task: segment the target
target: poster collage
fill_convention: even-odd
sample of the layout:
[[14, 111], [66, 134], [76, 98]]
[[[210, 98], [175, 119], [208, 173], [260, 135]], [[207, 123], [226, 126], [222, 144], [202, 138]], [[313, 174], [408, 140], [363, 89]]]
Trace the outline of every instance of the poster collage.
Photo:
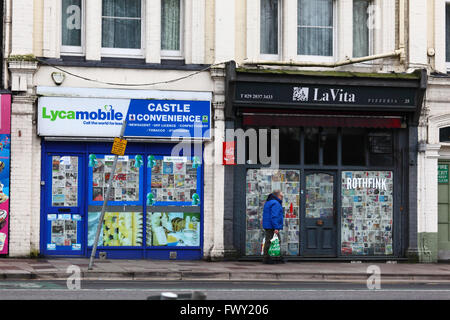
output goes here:
[[306, 176], [306, 210], [305, 214], [306, 218], [315, 218], [322, 219], [329, 218], [333, 216], [334, 203], [333, 201], [334, 193], [334, 185], [333, 176], [328, 174], [319, 173], [317, 174], [311, 174]]
[[165, 157], [162, 159], [155, 160], [154, 164], [151, 170], [151, 183], [150, 188], [153, 195], [153, 200], [157, 202], [191, 202], [193, 194], [197, 193], [197, 168], [193, 167], [193, 162], [186, 157]]
[[[98, 246], [142, 246], [143, 242], [143, 216], [142, 212], [105, 212], [104, 221], [100, 234]], [[101, 213], [99, 212], [89, 212], [88, 219], [88, 246], [93, 246]]]
[[147, 215], [147, 246], [200, 246], [200, 213], [172, 212], [149, 212]]
[[341, 251], [343, 255], [393, 255], [393, 250], [392, 244], [393, 224], [393, 173], [390, 171], [348, 171], [342, 173], [342, 193], [341, 234]]
[[[139, 167], [134, 166], [136, 161], [134, 158], [128, 156], [118, 157], [116, 169], [112, 183], [109, 201], [139, 201]], [[112, 171], [114, 156], [105, 156], [104, 159], [96, 159], [97, 163], [93, 168], [92, 181], [92, 201], [103, 201], [106, 194], [109, 179]]]
[[74, 156], [52, 156], [52, 207], [74, 207], [78, 206], [78, 157]]
[[299, 255], [299, 218], [300, 196], [300, 170], [252, 169], [247, 170], [246, 185], [246, 255], [260, 255], [264, 236], [264, 232], [262, 226], [262, 217], [264, 204], [269, 194], [275, 190], [280, 190], [284, 193], [283, 205], [285, 212], [283, 229], [281, 232], [281, 251], [283, 255]]
[[10, 134], [0, 134], [0, 255], [8, 253], [8, 244], [9, 214], [9, 206], [10, 172]]
[[81, 245], [77, 236], [78, 226], [78, 221], [81, 221], [81, 215], [61, 214], [48, 214], [47, 218], [51, 223], [50, 227], [51, 231], [50, 243], [47, 243], [47, 250], [55, 250], [57, 246], [71, 246], [73, 250], [81, 250]]

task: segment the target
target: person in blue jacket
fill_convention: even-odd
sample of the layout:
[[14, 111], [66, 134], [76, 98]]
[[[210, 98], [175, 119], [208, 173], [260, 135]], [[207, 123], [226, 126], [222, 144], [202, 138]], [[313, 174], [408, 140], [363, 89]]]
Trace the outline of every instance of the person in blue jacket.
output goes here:
[[[270, 264], [274, 263], [274, 260], [270, 257], [268, 253], [271, 241], [271, 240], [276, 233], [281, 243], [279, 231], [283, 229], [283, 224], [284, 210], [282, 206], [283, 194], [279, 189], [269, 195], [264, 206], [263, 213], [263, 228], [265, 231], [265, 239], [264, 248], [263, 263]], [[280, 262], [284, 262], [284, 259], [280, 258]]]

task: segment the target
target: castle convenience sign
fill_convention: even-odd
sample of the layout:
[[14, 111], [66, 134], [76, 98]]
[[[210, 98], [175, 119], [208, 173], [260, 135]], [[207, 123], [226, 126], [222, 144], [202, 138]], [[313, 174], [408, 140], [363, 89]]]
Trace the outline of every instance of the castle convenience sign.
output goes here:
[[196, 100], [165, 100], [97, 98], [40, 97], [38, 107], [38, 132], [39, 136], [88, 137], [115, 137], [119, 136], [123, 121], [128, 120], [124, 136], [129, 137], [167, 138], [176, 137], [189, 137], [199, 139], [209, 139], [211, 123], [211, 102]]

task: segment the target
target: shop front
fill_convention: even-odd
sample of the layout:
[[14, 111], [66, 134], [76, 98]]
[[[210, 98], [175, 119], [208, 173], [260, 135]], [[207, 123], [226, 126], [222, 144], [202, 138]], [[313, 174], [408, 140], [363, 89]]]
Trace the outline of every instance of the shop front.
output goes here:
[[[111, 180], [111, 188], [99, 240], [97, 253], [105, 253], [108, 258], [202, 259], [203, 254], [203, 141], [210, 139], [211, 92], [179, 92], [73, 89], [63, 92], [56, 89], [42, 87], [37, 89], [40, 96], [38, 106], [38, 133], [42, 138], [41, 229], [40, 240], [42, 253], [47, 256], [90, 256], [92, 249], [107, 188]], [[111, 153], [113, 138], [118, 136], [126, 118], [125, 137], [128, 141], [124, 155], [119, 157], [114, 175], [112, 171], [114, 157]], [[195, 143], [180, 145], [180, 137], [191, 137]]]
[[[281, 251], [290, 259], [308, 259], [321, 258], [346, 260], [383, 259], [400, 259], [406, 257], [416, 230], [408, 226], [418, 216], [414, 204], [417, 192], [415, 182], [410, 179], [415, 170], [417, 122], [422, 102], [424, 74], [402, 75], [375, 75], [338, 73], [305, 73], [235, 69], [231, 63], [228, 67], [227, 98], [227, 115], [231, 128], [245, 131], [245, 162], [234, 166], [234, 245], [244, 259], [260, 257], [263, 237], [262, 224], [262, 210], [268, 194], [277, 189], [284, 193], [283, 206], [285, 211], [284, 226], [281, 236]], [[267, 148], [271, 162], [260, 160]]]

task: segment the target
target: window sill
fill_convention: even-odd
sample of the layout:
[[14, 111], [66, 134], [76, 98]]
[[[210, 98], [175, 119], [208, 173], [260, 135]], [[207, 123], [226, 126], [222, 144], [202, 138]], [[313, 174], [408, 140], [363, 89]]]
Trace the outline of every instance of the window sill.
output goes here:
[[85, 67], [108, 68], [138, 69], [150, 69], [173, 70], [177, 70], [198, 71], [210, 66], [206, 64], [185, 64], [185, 60], [163, 59], [162, 58], [161, 63], [146, 63], [144, 58], [120, 58], [104, 57], [99, 61], [87, 60], [82, 56], [60, 56], [62, 57], [59, 59], [39, 57], [38, 59], [41, 60], [43, 65], [48, 64], [57, 66], [76, 67]]

